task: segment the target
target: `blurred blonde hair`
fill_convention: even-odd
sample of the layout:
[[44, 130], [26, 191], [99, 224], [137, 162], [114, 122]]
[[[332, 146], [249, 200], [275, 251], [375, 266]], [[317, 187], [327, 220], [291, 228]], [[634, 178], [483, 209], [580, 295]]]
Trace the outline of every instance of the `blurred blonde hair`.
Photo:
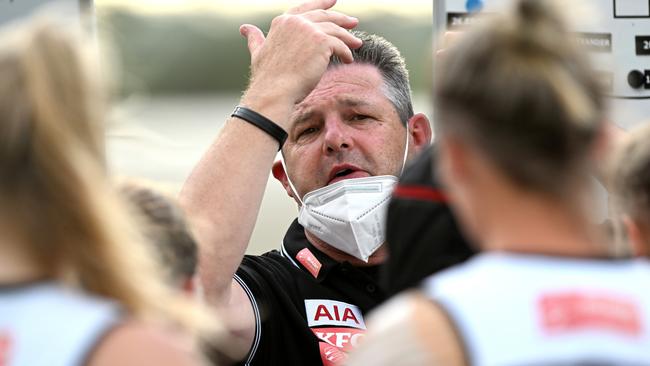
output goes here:
[[131, 315], [144, 320], [180, 325], [195, 335], [211, 327], [206, 314], [176, 294], [165, 285], [153, 257], [148, 251], [141, 234], [128, 215], [123, 203], [109, 181], [105, 167], [103, 121], [104, 107], [97, 67], [88, 59], [92, 54], [79, 35], [61, 30], [61, 25], [51, 20], [37, 19], [5, 29], [0, 36], [0, 224], [12, 244], [18, 245], [42, 271], [41, 275], [84, 290], [89, 293], [117, 300]]
[[182, 288], [185, 282], [193, 278], [196, 274], [198, 258], [198, 246], [190, 225], [183, 210], [172, 195], [168, 194], [154, 183], [132, 178], [121, 182], [117, 186], [119, 193], [127, 202], [134, 218], [138, 220], [139, 226], [143, 228], [143, 232], [152, 244], [154, 254], [163, 268], [167, 281], [176, 288]]

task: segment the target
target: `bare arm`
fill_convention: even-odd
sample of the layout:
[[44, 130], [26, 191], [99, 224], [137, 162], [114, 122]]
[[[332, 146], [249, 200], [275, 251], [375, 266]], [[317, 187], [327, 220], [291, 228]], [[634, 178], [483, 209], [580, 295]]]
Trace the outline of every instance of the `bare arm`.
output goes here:
[[442, 310], [432, 301], [415, 291], [398, 296], [372, 313], [368, 320], [368, 331], [359, 348], [350, 354], [350, 358], [346, 365], [350, 366], [373, 365], [379, 366], [386, 365], [432, 365], [461, 366], [466, 365], [462, 348], [453, 327]]
[[[248, 245], [258, 213], [269, 174], [278, 149], [278, 142], [256, 127], [237, 118], [232, 118], [227, 121], [214, 142], [190, 175], [183, 188], [180, 198], [182, 204], [195, 224], [200, 248], [199, 272], [205, 287], [207, 301], [216, 306], [240, 329], [235, 329], [250, 347], [253, 338], [254, 320], [249, 300], [239, 285], [233, 281], [233, 276], [241, 261]], [[294, 104], [304, 98], [316, 85], [325, 71], [331, 55], [335, 54], [348, 62], [352, 61], [350, 47], [359, 47], [362, 43], [345, 30], [357, 25], [357, 20], [342, 14], [327, 10], [334, 5], [335, 0], [314, 0], [305, 3], [274, 19], [267, 37], [257, 28], [251, 25], [243, 25], [239, 31], [247, 38], [251, 59], [252, 78], [249, 87], [239, 103], [272, 120], [285, 130], [289, 130], [289, 118]]]
[[93, 352], [87, 362], [87, 366], [99, 366], [120, 365], [124, 366], [149, 365], [170, 366], [174, 365], [183, 366], [194, 366], [203, 365], [202, 361], [190, 338], [148, 325], [134, 321], [129, 321], [113, 330], [103, 339]]

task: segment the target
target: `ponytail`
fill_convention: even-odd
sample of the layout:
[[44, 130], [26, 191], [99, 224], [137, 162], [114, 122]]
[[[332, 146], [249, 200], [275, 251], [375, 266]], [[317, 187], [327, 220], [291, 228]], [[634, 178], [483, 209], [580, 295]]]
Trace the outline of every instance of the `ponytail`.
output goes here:
[[435, 126], [438, 134], [452, 133], [467, 139], [482, 152], [508, 177], [516, 184], [556, 195], [565, 195], [589, 167], [589, 152], [604, 118], [605, 103], [600, 87], [585, 55], [573, 40], [569, 25], [550, 0], [520, 0], [515, 2], [510, 12], [486, 20], [470, 31], [446, 52], [435, 74]]
[[164, 283], [161, 274], [140, 233], [128, 216], [122, 202], [108, 180], [104, 162], [101, 96], [98, 83], [92, 78], [79, 41], [53, 23], [40, 21], [0, 34], [0, 116], [3, 121], [0, 125], [0, 224], [7, 239], [28, 256], [42, 271], [42, 276], [58, 280], [96, 295], [116, 300], [134, 317], [171, 322], [192, 331], [212, 327], [203, 314], [175, 296]]

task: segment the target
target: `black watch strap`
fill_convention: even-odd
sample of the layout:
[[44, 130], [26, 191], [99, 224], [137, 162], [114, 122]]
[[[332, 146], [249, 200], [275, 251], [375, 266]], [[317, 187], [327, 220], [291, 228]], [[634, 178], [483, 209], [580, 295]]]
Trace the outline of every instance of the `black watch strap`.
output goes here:
[[279, 145], [279, 150], [281, 149], [288, 136], [287, 132], [271, 120], [252, 110], [241, 106], [237, 106], [231, 115], [231, 117], [236, 117], [252, 124], [264, 131], [278, 141]]

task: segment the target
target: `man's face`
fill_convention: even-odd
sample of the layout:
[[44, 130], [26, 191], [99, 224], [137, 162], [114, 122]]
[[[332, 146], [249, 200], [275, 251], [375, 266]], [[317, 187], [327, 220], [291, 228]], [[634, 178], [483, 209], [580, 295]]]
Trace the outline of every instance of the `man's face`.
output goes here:
[[406, 140], [406, 131], [393, 105], [383, 92], [383, 79], [378, 69], [372, 65], [362, 64], [350, 64], [336, 67], [327, 71], [317, 86], [295, 109], [291, 117], [293, 123], [283, 150], [289, 177], [301, 197], [311, 191], [345, 179], [382, 175], [399, 175], [402, 165]]

